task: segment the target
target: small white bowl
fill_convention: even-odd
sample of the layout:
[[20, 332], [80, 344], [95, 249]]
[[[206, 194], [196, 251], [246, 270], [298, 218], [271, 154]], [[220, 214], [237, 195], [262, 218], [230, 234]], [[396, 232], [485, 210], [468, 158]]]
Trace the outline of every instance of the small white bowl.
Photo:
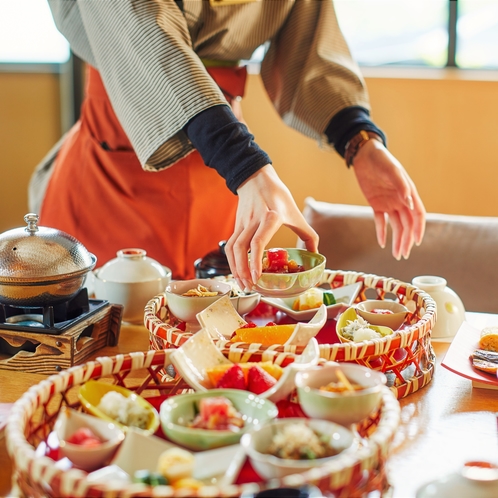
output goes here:
[[467, 462], [460, 470], [451, 474], [444, 476], [421, 487], [416, 494], [416, 498], [448, 498], [461, 497], [484, 498], [496, 498], [498, 495], [498, 465], [487, 462]]
[[[59, 414], [54, 427], [55, 432], [59, 440], [59, 446], [62, 455], [70, 460], [78, 468], [88, 471], [98, 468], [110, 460], [117, 448], [125, 438], [125, 434], [117, 425], [77, 411], [67, 408], [62, 408]], [[89, 428], [97, 437], [104, 441], [100, 445], [88, 447], [68, 442], [67, 439], [71, 437], [76, 431], [83, 427]]]
[[240, 315], [244, 315], [254, 310], [261, 300], [261, 295], [256, 292], [246, 292], [242, 291], [233, 277], [230, 273], [229, 275], [221, 275], [214, 277], [214, 280], [230, 284], [232, 288], [230, 295], [230, 300], [234, 308]]
[[[263, 273], [255, 285], [255, 290], [262, 295], [266, 297], [272, 297], [283, 298], [296, 296], [304, 292], [318, 283], [322, 276], [325, 268], [326, 260], [325, 256], [298, 248], [286, 248], [289, 260], [293, 260], [304, 267], [304, 271], [293, 273]], [[267, 251], [264, 254], [265, 257]]]
[[[295, 380], [299, 403], [304, 413], [310, 417], [324, 419], [346, 426], [359, 422], [364, 419], [380, 405], [383, 387], [387, 382], [386, 376], [381, 372], [373, 370], [358, 364], [328, 362], [323, 366], [317, 366], [297, 373]], [[342, 372], [350, 382], [364, 386], [364, 389], [355, 391], [335, 392], [322, 391], [320, 388], [330, 383], [339, 381], [338, 371]]]
[[[190, 279], [192, 280], [173, 281], [166, 287], [167, 305], [172, 314], [177, 318], [183, 321], [192, 328], [200, 328], [196, 315], [221, 298], [230, 294], [231, 288], [230, 284], [217, 281], [213, 279]], [[201, 285], [209, 290], [218, 292], [217, 296], [184, 296], [183, 294], [190, 290], [198, 287], [198, 285]]]
[[230, 300], [236, 311], [242, 316], [254, 310], [259, 303], [261, 298], [260, 294], [256, 292], [252, 292], [244, 295], [231, 297], [230, 296]]
[[[358, 315], [359, 315], [372, 325], [381, 326], [385, 326], [391, 328], [393, 331], [399, 329], [404, 322], [409, 311], [405, 306], [394, 301], [386, 300], [367, 300], [357, 304], [356, 307]], [[376, 309], [382, 311], [386, 310], [392, 313], [375, 312]]]
[[170, 281], [172, 273], [170, 269], [161, 265], [153, 259], [146, 256], [146, 251], [138, 248], [130, 248], [117, 251], [117, 257], [109, 261], [99, 269], [93, 272], [88, 280], [89, 287], [94, 290], [95, 298], [123, 305], [123, 321], [131, 323], [143, 323], [144, 317], [144, 309], [148, 301], [159, 293], [163, 292]]
[[[353, 447], [354, 437], [351, 431], [342, 426], [325, 420], [316, 420], [300, 418], [283, 418], [266, 423], [256, 430], [243, 435], [241, 439], [241, 445], [245, 450], [253, 467], [260, 476], [265, 480], [276, 478], [281, 478], [287, 475], [301, 473], [318, 466], [325, 464], [341, 457], [342, 453]], [[297, 423], [305, 424], [315, 431], [319, 433], [330, 437], [330, 445], [336, 450], [337, 454], [329, 457], [312, 460], [301, 460], [283, 459], [267, 453], [273, 437], [277, 431], [286, 425]]]

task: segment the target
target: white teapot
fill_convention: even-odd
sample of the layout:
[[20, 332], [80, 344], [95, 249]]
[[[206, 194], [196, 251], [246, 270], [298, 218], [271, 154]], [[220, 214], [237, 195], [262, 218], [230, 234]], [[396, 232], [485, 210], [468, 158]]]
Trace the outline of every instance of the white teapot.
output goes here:
[[93, 281], [89, 286], [93, 285], [94, 294], [97, 299], [107, 300], [112, 303], [124, 305], [123, 321], [131, 323], [143, 323], [144, 315], [144, 309], [148, 301], [156, 295], [164, 291], [171, 279], [172, 271], [146, 255], [146, 251], [138, 248], [128, 248], [117, 251], [117, 257], [109, 261], [99, 269], [93, 272]]

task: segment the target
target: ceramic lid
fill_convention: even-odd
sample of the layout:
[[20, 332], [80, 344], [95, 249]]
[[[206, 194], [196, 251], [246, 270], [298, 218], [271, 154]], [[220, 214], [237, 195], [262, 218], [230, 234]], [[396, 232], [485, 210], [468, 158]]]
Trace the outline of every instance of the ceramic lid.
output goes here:
[[194, 264], [197, 278], [211, 278], [217, 276], [225, 276], [231, 274], [231, 272], [225, 252], [226, 241], [220, 241], [218, 249], [211, 251], [202, 258], [196, 260]]
[[123, 283], [142, 282], [153, 280], [166, 277], [170, 273], [168, 269], [155, 260], [146, 256], [146, 251], [139, 248], [128, 248], [117, 251], [117, 257], [104, 264], [98, 271], [97, 275], [100, 280]]
[[79, 272], [89, 271], [95, 266], [96, 257], [92, 254], [74, 237], [62, 231], [51, 228], [38, 226], [39, 215], [30, 213], [23, 217], [28, 226], [13, 229], [0, 234], [0, 283], [11, 283], [29, 281], [43, 282], [42, 281]]

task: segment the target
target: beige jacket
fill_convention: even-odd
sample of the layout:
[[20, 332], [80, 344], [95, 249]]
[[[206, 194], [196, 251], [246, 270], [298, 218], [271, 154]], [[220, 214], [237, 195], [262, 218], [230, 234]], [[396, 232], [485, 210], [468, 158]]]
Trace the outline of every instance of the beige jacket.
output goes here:
[[73, 52], [100, 71], [114, 109], [134, 148], [143, 167], [150, 170], [164, 169], [189, 153], [194, 148], [182, 129], [191, 118], [209, 107], [227, 103], [221, 92], [206, 71], [200, 58], [228, 61], [249, 59], [257, 47], [267, 43], [268, 47], [261, 68], [261, 76], [269, 96], [284, 122], [298, 131], [326, 145], [324, 131], [333, 116], [344, 107], [358, 105], [369, 108], [365, 84], [339, 29], [332, 0], [264, 0], [233, 5], [213, 6], [206, 0], [184, 0], [183, 13], [174, 0], [49, 0], [56, 25], [69, 41]]

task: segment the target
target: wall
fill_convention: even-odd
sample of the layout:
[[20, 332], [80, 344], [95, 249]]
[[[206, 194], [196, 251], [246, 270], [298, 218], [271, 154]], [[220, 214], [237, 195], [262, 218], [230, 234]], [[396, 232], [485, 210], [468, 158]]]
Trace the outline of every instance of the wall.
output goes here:
[[32, 170], [60, 137], [60, 113], [59, 76], [55, 74], [31, 73], [0, 73], [0, 232], [24, 225], [23, 216], [28, 212], [27, 197], [27, 187]]
[[[387, 133], [389, 148], [405, 167], [416, 184], [427, 210], [433, 212], [498, 216], [498, 158], [494, 151], [495, 136], [498, 132], [498, 82], [491, 79], [497, 77], [496, 73], [467, 73], [449, 70], [445, 71], [399, 70], [395, 71], [364, 69], [371, 100], [373, 120]], [[294, 194], [298, 205], [302, 208], [305, 196], [311, 196], [318, 200], [350, 204], [367, 204], [357, 185], [353, 171], [346, 168], [342, 159], [336, 153], [320, 150], [316, 143], [283, 125], [268, 100], [259, 77], [251, 75], [244, 103], [244, 114], [258, 143], [269, 153], [278, 172]], [[294, 245], [296, 239], [288, 229], [282, 229], [273, 240], [276, 245]]]
[[[386, 131], [389, 147], [409, 172], [416, 184], [428, 211], [461, 214], [498, 216], [497, 188], [498, 174], [498, 160], [494, 150], [495, 136], [498, 132], [498, 80], [496, 73], [467, 73], [459, 71], [380, 70], [364, 69], [371, 98], [373, 119]], [[60, 109], [58, 76], [43, 74], [0, 74], [0, 231], [23, 225], [23, 217], [27, 210], [26, 190], [30, 175], [35, 166], [60, 136]], [[314, 141], [302, 136], [282, 123], [267, 98], [258, 75], [250, 75], [243, 105], [245, 117], [258, 142], [270, 155], [278, 171], [293, 193], [299, 206], [303, 207], [305, 196], [311, 196], [319, 200], [351, 204], [365, 204], [352, 170], [348, 170], [337, 153], [320, 150]], [[281, 229], [272, 242], [277, 245], [294, 245], [295, 237], [288, 229]]]

